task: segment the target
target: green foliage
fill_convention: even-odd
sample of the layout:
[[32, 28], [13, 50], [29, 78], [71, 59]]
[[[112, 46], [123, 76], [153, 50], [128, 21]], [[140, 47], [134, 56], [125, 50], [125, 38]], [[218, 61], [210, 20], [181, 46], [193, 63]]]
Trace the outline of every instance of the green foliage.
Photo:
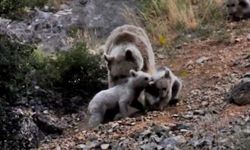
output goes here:
[[77, 45], [67, 52], [59, 52], [56, 54], [47, 54], [40, 50], [31, 48], [32, 47], [12, 42], [1, 36], [0, 41], [0, 98], [3, 98], [7, 102], [16, 102], [24, 97], [35, 97], [37, 91], [41, 90], [46, 91], [52, 91], [52, 93], [62, 93], [65, 97], [78, 96], [86, 97], [91, 96], [100, 90], [104, 88], [105, 84], [100, 81], [106, 78], [106, 69], [101, 64], [101, 57], [98, 55], [93, 55], [89, 53], [86, 47], [83, 43]]
[[89, 94], [93, 94], [103, 88], [104, 86], [101, 80], [106, 78], [106, 68], [102, 67], [101, 66], [101, 57], [97, 55], [93, 55], [89, 54], [85, 44], [81, 43], [80, 43], [67, 52], [60, 53], [57, 55], [57, 59], [55, 62], [56, 67], [58, 70], [57, 76], [59, 77], [56, 82], [55, 81], [57, 87], [61, 87], [62, 89], [68, 93], [75, 94], [82, 94], [88, 96]]
[[81, 43], [66, 52], [60, 52], [56, 54], [49, 55], [39, 50], [35, 50], [32, 54], [32, 58], [30, 61], [34, 69], [34, 71], [31, 77], [34, 83], [35, 80], [37, 84], [43, 88], [49, 88], [55, 90], [55, 89], [61, 92], [65, 93], [69, 95], [78, 95], [87, 96], [91, 95], [100, 90], [104, 88], [104, 84], [100, 81], [106, 78], [106, 69], [103, 67], [101, 67], [101, 57], [98, 55], [91, 55], [88, 51], [85, 44]]
[[36, 7], [41, 7], [45, 5], [43, 4], [46, 4], [48, 0], [0, 0], [0, 14], [5, 17], [13, 18], [15, 19], [20, 18], [20, 15], [22, 15], [24, 11], [25, 7], [33, 8]]
[[32, 53], [32, 47], [25, 45], [24, 45], [17, 43], [12, 42], [8, 39], [5, 37], [0, 35], [0, 87], [0, 95], [1, 97], [5, 97], [12, 100], [16, 98], [19, 94], [16, 93], [18, 93], [25, 89], [28, 83], [26, 83], [25, 78], [26, 75], [29, 71], [29, 62], [28, 62], [30, 54]]

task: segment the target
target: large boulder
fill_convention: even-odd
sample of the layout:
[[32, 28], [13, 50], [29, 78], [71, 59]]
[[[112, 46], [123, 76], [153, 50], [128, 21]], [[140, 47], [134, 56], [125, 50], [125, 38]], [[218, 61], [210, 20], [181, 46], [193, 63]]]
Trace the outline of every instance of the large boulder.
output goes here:
[[26, 43], [37, 43], [38, 47], [48, 52], [60, 51], [64, 51], [70, 49], [74, 42], [75, 30], [80, 29], [89, 32], [93, 36], [100, 38], [106, 37], [112, 30], [118, 26], [123, 25], [128, 23], [127, 18], [124, 14], [126, 9], [129, 8], [129, 10], [133, 11], [132, 14], [136, 14], [136, 0], [74, 0], [70, 1], [68, 5], [63, 4], [60, 10], [53, 12], [43, 10], [35, 9], [27, 19], [20, 21], [15, 21], [8, 19], [0, 18], [0, 34], [7, 35], [20, 41]]
[[62, 134], [64, 129], [66, 128], [66, 123], [61, 121], [61, 120], [54, 115], [41, 113], [38, 113], [34, 115], [33, 116], [34, 121], [41, 131], [47, 135], [50, 134]]
[[0, 116], [0, 145], [1, 149], [27, 149], [34, 148], [38, 147], [38, 146], [40, 142], [44, 137], [44, 135], [33, 121], [32, 117], [32, 113], [30, 111], [21, 109], [22, 108], [10, 108], [6, 107], [6, 108], [1, 109]]
[[227, 95], [226, 99], [230, 102], [232, 102], [239, 105], [243, 105], [250, 104], [250, 75], [248, 74], [247, 74], [239, 81], [241, 82], [239, 82], [233, 86], [231, 88]]
[[89, 0], [89, 1], [85, 3], [84, 7], [80, 10], [77, 12], [83, 12], [80, 14], [84, 14], [84, 16], [82, 16], [82, 20], [80, 20], [86, 29], [90, 30], [95, 31], [95, 35], [98, 37], [104, 37], [108, 35], [113, 29], [119, 26], [126, 24], [128, 24], [127, 16], [125, 14], [126, 10], [132, 11], [133, 14], [136, 14], [136, 1], [134, 0]]

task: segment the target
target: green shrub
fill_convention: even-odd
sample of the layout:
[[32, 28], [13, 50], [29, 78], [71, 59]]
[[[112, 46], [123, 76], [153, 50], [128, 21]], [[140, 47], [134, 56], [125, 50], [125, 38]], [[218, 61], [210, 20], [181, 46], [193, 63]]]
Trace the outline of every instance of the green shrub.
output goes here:
[[9, 103], [17, 102], [24, 97], [29, 99], [33, 99], [37, 96], [37, 92], [41, 90], [51, 96], [51, 92], [55, 95], [61, 92], [66, 97], [78, 96], [87, 97], [91, 96], [106, 86], [101, 80], [106, 79], [106, 68], [102, 64], [101, 57], [98, 55], [91, 55], [84, 44], [78, 44], [70, 50], [66, 52], [59, 52], [56, 54], [47, 54], [40, 50], [32, 48], [33, 47], [12, 42], [0, 35], [0, 97]]
[[72, 48], [69, 52], [59, 53], [57, 60], [56, 65], [59, 70], [59, 80], [56, 82], [58, 86], [71, 93], [71, 94], [75, 94], [79, 93], [85, 95], [87, 95], [95, 93], [99, 90], [104, 88], [104, 86], [101, 80], [106, 78], [106, 68], [104, 68], [101, 64], [101, 57], [97, 55], [91, 55], [88, 51], [85, 44], [81, 43]]
[[22, 92], [27, 87], [29, 83], [26, 82], [26, 76], [29, 71], [29, 62], [28, 62], [30, 54], [32, 53], [32, 47], [13, 42], [12, 42], [7, 38], [1, 35], [0, 36], [0, 87], [0, 96], [6, 98], [10, 100], [15, 100]]
[[66, 52], [60, 52], [56, 54], [51, 55], [47, 55], [39, 50], [35, 50], [32, 55], [31, 64], [35, 68], [34, 72], [31, 76], [36, 83], [43, 88], [47, 88], [59, 91], [70, 96], [70, 95], [74, 95], [89, 96], [104, 88], [104, 84], [100, 81], [106, 78], [106, 68], [102, 67], [101, 62], [101, 57], [98, 55], [93, 55], [89, 53], [84, 43], [80, 43], [68, 51]]
[[25, 7], [33, 8], [36, 7], [41, 7], [45, 5], [43, 4], [46, 4], [48, 0], [0, 0], [0, 12], [1, 16], [2, 16], [15, 19], [20, 19], [20, 15], [24, 15], [23, 14]]

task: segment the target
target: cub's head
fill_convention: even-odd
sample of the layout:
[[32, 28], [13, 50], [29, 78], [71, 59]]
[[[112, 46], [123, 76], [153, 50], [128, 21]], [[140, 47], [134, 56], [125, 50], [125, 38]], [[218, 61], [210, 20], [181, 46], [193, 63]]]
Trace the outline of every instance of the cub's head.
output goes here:
[[118, 47], [113, 50], [114, 51], [112, 55], [110, 55], [104, 54], [104, 57], [107, 64], [108, 69], [110, 73], [111, 78], [115, 84], [116, 85], [121, 83], [131, 75], [129, 73], [131, 69], [132, 69], [137, 71], [142, 69], [143, 65], [143, 61], [142, 57], [140, 53], [138, 53], [138, 49], [135, 47], [124, 47], [126, 48], [120, 47]]
[[130, 70], [130, 79], [129, 81], [133, 87], [140, 88], [144, 88], [150, 84], [152, 84], [153, 80], [150, 74], [146, 73], [142, 71], [140, 71]]
[[241, 19], [250, 14], [250, 1], [248, 0], [227, 0], [226, 4], [227, 10], [229, 17], [230, 17], [234, 20], [236, 20]]
[[227, 11], [230, 17], [231, 16], [235, 16], [236, 12], [237, 14], [238, 6], [238, 0], [227, 0], [226, 3]]
[[165, 98], [169, 96], [170, 93], [171, 95], [171, 82], [172, 82], [171, 80], [170, 71], [166, 69], [167, 70], [163, 69], [165, 70], [161, 70], [156, 73], [157, 74], [153, 76], [154, 82], [154, 83], [149, 86], [154, 87], [155, 87], [156, 90], [157, 88], [158, 93], [158, 97], [161, 98]]

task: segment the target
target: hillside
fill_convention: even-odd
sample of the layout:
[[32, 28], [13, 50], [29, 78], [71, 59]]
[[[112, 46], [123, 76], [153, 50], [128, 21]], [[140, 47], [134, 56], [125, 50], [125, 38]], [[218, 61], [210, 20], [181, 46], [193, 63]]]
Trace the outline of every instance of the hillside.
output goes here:
[[[243, 74], [249, 71], [250, 40], [247, 37], [250, 32], [245, 32], [236, 34], [237, 29], [229, 31], [235, 35], [229, 42], [217, 42], [212, 39], [201, 40], [193, 38], [192, 42], [183, 44], [173, 56], [164, 55], [159, 52], [157, 54], [157, 65], [162, 66], [168, 66], [174, 70], [181, 78], [184, 84], [181, 101], [177, 106], [170, 106], [162, 112], [155, 111], [149, 112], [144, 115], [105, 124], [93, 130], [79, 129], [73, 130], [59, 138], [46, 142], [39, 149], [53, 149], [57, 148], [66, 149], [73, 149], [77, 148], [81, 149], [90, 148], [107, 147], [115, 149], [119, 148], [128, 149], [122, 146], [127, 146], [133, 149], [138, 149], [138, 146], [145, 149], [151, 149], [155, 148], [160, 149], [161, 146], [169, 145], [169, 149], [178, 147], [180, 149], [247, 149], [249, 141], [250, 106], [238, 106], [234, 104], [230, 104], [224, 100], [225, 95], [229, 88], [240, 79]], [[250, 29], [249, 23], [244, 23], [244, 27], [239, 29]], [[86, 123], [83, 121], [79, 121], [79, 126]], [[234, 23], [233, 26], [240, 26], [240, 23]], [[157, 130], [163, 131], [158, 136]], [[162, 143], [165, 137], [166, 141]]]
[[[250, 49], [250, 19], [246, 18], [250, 14], [242, 15], [242, 9], [250, 9], [250, 5], [244, 3], [228, 4], [236, 1], [228, 1], [227, 5], [221, 0], [200, 1], [192, 0], [104, 0], [100, 1], [88, 0], [36, 0], [30, 1], [0, 0], [0, 134], [0, 147], [5, 150], [12, 149], [54, 149], [58, 150], [71, 149], [102, 149], [135, 150], [139, 149], [148, 150], [154, 149], [161, 150], [220, 149], [225, 150], [232, 149], [247, 150], [250, 146], [250, 101], [249, 97]], [[175, 105], [168, 106], [162, 111], [156, 111], [138, 112], [134, 115], [117, 121], [111, 121], [92, 129], [87, 128], [88, 117], [87, 107], [92, 97], [98, 92], [108, 88], [108, 82], [107, 67], [103, 55], [104, 44], [111, 31], [124, 24], [130, 24], [141, 27], [146, 31], [152, 45], [157, 67], [167, 66], [182, 80], [183, 86], [179, 102]], [[231, 89], [244, 79], [248, 82], [246, 86], [233, 93]], [[237, 7], [238, 12], [230, 13], [230, 7]], [[238, 99], [240, 104], [246, 103], [248, 105], [236, 105]], [[230, 100], [233, 94], [237, 99]], [[241, 99], [243, 94], [246, 99]]]

